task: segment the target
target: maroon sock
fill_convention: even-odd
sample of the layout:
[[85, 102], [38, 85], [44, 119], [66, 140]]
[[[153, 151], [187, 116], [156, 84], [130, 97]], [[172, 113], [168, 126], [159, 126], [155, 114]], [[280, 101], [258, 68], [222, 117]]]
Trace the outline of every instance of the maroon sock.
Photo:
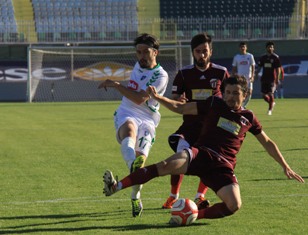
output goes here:
[[211, 219], [222, 218], [226, 216], [229, 216], [233, 214], [227, 207], [225, 203], [217, 203], [207, 208], [200, 210], [199, 211], [198, 215], [198, 219], [206, 218], [207, 219]]
[[156, 177], [158, 177], [158, 173], [157, 168], [155, 164], [149, 166], [142, 168], [141, 168], [127, 176], [120, 181], [122, 184], [122, 189], [135, 185], [143, 184], [147, 182]]
[[182, 174], [180, 175], [171, 175], [171, 193], [174, 194], [178, 194], [180, 190], [180, 188], [183, 178], [184, 175]]
[[273, 108], [274, 99], [274, 95], [270, 95], [269, 98], [269, 110], [272, 110]]

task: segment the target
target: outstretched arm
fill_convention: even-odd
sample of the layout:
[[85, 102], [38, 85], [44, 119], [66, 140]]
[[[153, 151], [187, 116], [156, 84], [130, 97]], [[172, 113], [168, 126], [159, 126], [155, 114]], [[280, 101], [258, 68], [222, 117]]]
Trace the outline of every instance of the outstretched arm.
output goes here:
[[147, 91], [151, 97], [158, 101], [160, 103], [167, 108], [172, 111], [181, 114], [186, 114], [197, 115], [197, 106], [196, 102], [192, 102], [186, 103], [174, 100], [172, 100], [166, 97], [162, 96], [159, 95], [156, 90], [155, 87], [151, 86], [149, 86], [147, 90]]
[[300, 182], [304, 183], [304, 179], [290, 168], [280, 151], [278, 147], [275, 143], [275, 142], [270, 139], [263, 130], [260, 134], [256, 135], [256, 137], [271, 157], [282, 166], [283, 169], [286, 176], [290, 179], [295, 179]]
[[118, 82], [107, 79], [108, 80], [103, 81], [98, 87], [99, 89], [104, 88], [107, 92], [107, 88], [110, 87], [117, 89], [122, 95], [129, 99], [133, 102], [139, 105], [143, 103], [149, 99], [150, 97], [146, 91], [142, 90], [141, 90], [138, 92], [130, 89], [122, 85]]

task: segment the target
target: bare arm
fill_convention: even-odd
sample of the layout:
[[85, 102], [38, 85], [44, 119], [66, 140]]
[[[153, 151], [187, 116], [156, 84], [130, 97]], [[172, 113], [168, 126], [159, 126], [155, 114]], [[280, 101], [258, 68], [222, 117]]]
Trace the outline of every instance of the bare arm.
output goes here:
[[232, 75], [236, 75], [237, 73], [237, 67], [236, 66], [232, 66], [232, 72], [231, 70]]
[[173, 100], [163, 96], [160, 96], [157, 92], [154, 86], [149, 86], [147, 90], [151, 97], [158, 101], [160, 103], [167, 108], [172, 111], [181, 114], [186, 114], [197, 115], [197, 106], [196, 102], [191, 102], [187, 103], [180, 101]]
[[260, 134], [256, 135], [257, 140], [258, 140], [268, 153], [274, 160], [280, 164], [283, 169], [285, 174], [289, 179], [293, 178], [300, 182], [304, 183], [304, 179], [290, 168], [290, 167], [285, 160], [278, 147], [275, 143], [275, 142], [270, 139], [263, 130]]
[[98, 87], [99, 89], [104, 88], [106, 91], [108, 87], [112, 87], [118, 90], [121, 94], [129, 99], [133, 102], [139, 105], [143, 103], [149, 99], [150, 97], [149, 95], [146, 91], [142, 90], [138, 91], [140, 92], [134, 91], [122, 85], [118, 82], [107, 79], [107, 80], [102, 82]]
[[251, 65], [251, 76], [250, 81], [253, 82], [254, 82], [255, 70], [255, 65]]
[[279, 67], [277, 68], [276, 69], [276, 73], [277, 75], [275, 79], [276, 84], [278, 84], [279, 79], [281, 75], [281, 68]]

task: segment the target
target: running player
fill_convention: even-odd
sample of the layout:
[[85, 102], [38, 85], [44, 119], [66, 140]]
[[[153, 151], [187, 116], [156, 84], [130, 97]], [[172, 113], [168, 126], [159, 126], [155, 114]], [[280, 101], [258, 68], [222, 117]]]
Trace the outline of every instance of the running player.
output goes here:
[[[105, 88], [112, 87], [119, 91], [123, 96], [121, 103], [114, 115], [114, 122], [116, 130], [116, 137], [121, 146], [121, 152], [128, 169], [133, 172], [144, 166], [147, 157], [155, 139], [155, 130], [160, 121], [159, 104], [156, 100], [152, 99], [146, 91], [148, 86], [154, 86], [161, 95], [165, 92], [168, 81], [168, 73], [157, 63], [156, 58], [159, 53], [159, 42], [153, 35], [143, 34], [135, 39], [134, 44], [138, 61], [135, 65], [127, 86], [123, 86], [118, 82], [110, 80], [106, 80], [99, 85], [99, 88]], [[137, 185], [133, 187], [131, 196], [132, 210], [133, 217], [140, 216], [142, 212], [143, 208], [140, 196], [140, 192], [142, 185]]]
[[275, 105], [274, 97], [274, 93], [276, 89], [276, 85], [278, 84], [278, 78], [280, 77], [280, 73], [281, 63], [278, 55], [274, 53], [274, 43], [270, 41], [266, 43], [266, 49], [267, 53], [260, 58], [257, 64], [258, 64], [258, 68], [256, 73], [256, 77], [257, 76], [262, 67], [263, 70], [261, 78], [261, 90], [263, 98], [269, 105], [269, 106], [267, 114], [272, 116], [272, 112]]
[[[193, 56], [194, 64], [186, 66], [179, 70], [174, 80], [172, 90], [172, 98], [175, 100], [181, 100], [183, 103], [201, 100], [205, 101], [208, 97], [213, 95], [221, 97], [220, 86], [223, 80], [229, 76], [226, 68], [225, 67], [209, 62], [212, 54], [212, 38], [205, 33], [201, 33], [194, 36], [191, 41], [191, 49]], [[176, 152], [180, 152], [184, 149], [192, 145], [197, 139], [201, 129], [202, 123], [202, 116], [188, 115], [183, 115], [183, 123], [175, 133], [169, 136], [168, 141], [171, 148]], [[179, 197], [180, 187], [183, 179], [183, 175], [171, 175], [171, 193], [162, 207], [166, 209], [171, 208], [173, 204]], [[197, 193], [195, 197], [195, 201], [199, 208], [206, 207], [209, 205], [209, 201], [205, 197], [207, 187], [200, 181]]]
[[247, 80], [248, 88], [248, 92], [245, 100], [243, 103], [243, 107], [245, 107], [246, 108], [252, 96], [255, 68], [255, 62], [254, 57], [252, 54], [247, 52], [247, 46], [246, 42], [240, 42], [239, 47], [239, 49], [240, 53], [235, 55], [233, 59], [232, 66], [232, 74], [235, 75], [240, 75], [244, 76]]
[[[156, 177], [174, 174], [178, 174], [195, 175], [200, 177], [204, 183], [212, 189], [222, 201], [214, 204], [207, 208], [199, 210], [198, 219], [206, 218], [211, 219], [220, 218], [234, 214], [242, 205], [239, 185], [234, 170], [236, 163], [236, 156], [239, 151], [247, 133], [248, 132], [252, 133], [267, 152], [282, 168], [287, 177], [295, 179], [300, 182], [304, 183], [304, 179], [292, 170], [284, 158], [275, 142], [268, 137], [256, 116], [249, 110], [242, 108], [242, 104], [246, 96], [248, 87], [246, 79], [242, 76], [235, 76], [224, 80], [222, 87], [223, 95], [223, 99], [213, 96], [202, 102], [198, 101], [184, 104], [159, 95], [156, 91], [154, 87], [150, 87], [148, 91], [158, 101], [172, 111], [180, 114], [203, 115], [203, 128], [198, 140], [194, 146], [174, 154], [165, 160], [138, 170], [119, 181], [115, 180], [111, 171], [107, 170], [104, 175], [104, 192], [106, 196], [110, 196], [118, 191], [136, 184], [143, 184]], [[172, 219], [169, 223], [173, 224]]]

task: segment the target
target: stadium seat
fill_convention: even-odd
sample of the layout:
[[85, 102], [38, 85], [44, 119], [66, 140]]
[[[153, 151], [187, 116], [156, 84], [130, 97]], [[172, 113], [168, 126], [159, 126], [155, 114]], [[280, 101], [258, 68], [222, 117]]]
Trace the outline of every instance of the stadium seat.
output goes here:
[[274, 38], [276, 33], [275, 27], [274, 29], [273, 27], [269, 29], [268, 33], [268, 37], [270, 37]]
[[240, 38], [242, 38], [246, 37], [246, 33], [244, 29], [242, 28], [241, 27], [238, 31], [238, 37]]
[[99, 39], [101, 40], [105, 40], [107, 37], [105, 32], [100, 32], [98, 35]]
[[199, 33], [198, 30], [192, 30], [191, 35], [192, 37], [198, 34]]
[[92, 39], [91, 34], [92, 33], [87, 32], [85, 33], [84, 34], [84, 39], [87, 40], [91, 40]]
[[253, 33], [253, 37], [258, 38], [260, 38], [262, 35], [261, 29], [259, 28], [255, 28], [257, 29], [254, 29]]
[[46, 36], [44, 32], [40, 32], [39, 34], [38, 32], [38, 41], [45, 41], [46, 40]]
[[208, 30], [206, 31], [208, 35], [212, 36], [213, 38], [215, 35], [215, 31], [210, 29], [211, 30]]
[[25, 41], [25, 37], [24, 33], [20, 33], [19, 32], [18, 37], [19, 42], [24, 42]]
[[4, 33], [3, 37], [3, 41], [6, 42], [10, 42], [11, 40], [11, 38], [10, 33]]
[[160, 34], [160, 39], [165, 39], [169, 36], [168, 35], [167, 31], [161, 31]]
[[53, 35], [53, 41], [57, 41], [61, 40], [61, 34], [57, 32], [56, 31]]
[[223, 32], [223, 37], [226, 38], [230, 37], [230, 33], [229, 29], [224, 29]]
[[177, 38], [179, 39], [183, 39], [184, 37], [184, 32], [182, 30], [178, 30], [177, 33]]
[[118, 32], [114, 32], [114, 38], [118, 40], [121, 39], [122, 39], [122, 33], [117, 31]]
[[77, 39], [76, 33], [74, 32], [70, 32], [68, 36], [68, 39], [74, 41]]

